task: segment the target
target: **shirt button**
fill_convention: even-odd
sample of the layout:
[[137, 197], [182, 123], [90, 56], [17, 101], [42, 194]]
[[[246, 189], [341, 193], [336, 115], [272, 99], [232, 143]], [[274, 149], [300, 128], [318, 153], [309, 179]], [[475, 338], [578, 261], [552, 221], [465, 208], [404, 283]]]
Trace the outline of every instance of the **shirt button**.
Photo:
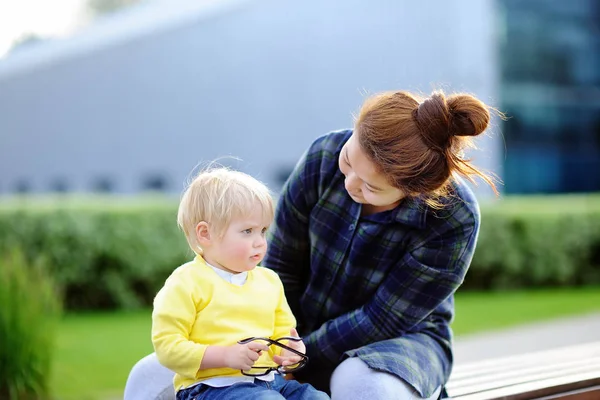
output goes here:
[[350, 232], [351, 231], [355, 229], [355, 224], [351, 224], [349, 227]]

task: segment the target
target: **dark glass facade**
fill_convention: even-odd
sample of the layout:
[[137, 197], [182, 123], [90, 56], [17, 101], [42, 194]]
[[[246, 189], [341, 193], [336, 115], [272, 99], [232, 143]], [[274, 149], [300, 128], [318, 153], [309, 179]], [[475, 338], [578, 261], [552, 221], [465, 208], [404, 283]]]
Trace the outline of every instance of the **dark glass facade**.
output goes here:
[[498, 0], [500, 14], [501, 108], [510, 118], [503, 125], [506, 148], [504, 171], [505, 189], [507, 193], [555, 193], [600, 191], [600, 0]]

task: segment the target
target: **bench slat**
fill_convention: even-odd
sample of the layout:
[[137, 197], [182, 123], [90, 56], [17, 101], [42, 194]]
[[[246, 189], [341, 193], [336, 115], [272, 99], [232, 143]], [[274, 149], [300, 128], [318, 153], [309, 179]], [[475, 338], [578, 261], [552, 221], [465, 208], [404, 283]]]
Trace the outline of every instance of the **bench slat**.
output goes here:
[[595, 342], [562, 348], [513, 356], [504, 357], [471, 363], [455, 368], [447, 385], [448, 392], [455, 400], [529, 400], [533, 399], [546, 400], [558, 399], [581, 400], [600, 400], [600, 342]]
[[596, 400], [600, 399], [600, 385], [594, 387], [576, 390], [571, 391], [566, 393], [552, 395], [550, 396], [545, 396], [535, 400], [558, 400], [556, 399], [565, 400]]
[[526, 366], [527, 365], [534, 365], [546, 362], [556, 362], [557, 360], [580, 359], [600, 355], [600, 342], [597, 342], [557, 349], [512, 356], [496, 358], [483, 361], [469, 363], [462, 366], [459, 365], [454, 368], [450, 380], [460, 379], [464, 376], [472, 376], [476, 374], [488, 374], [494, 371], [500, 370], [513, 369], [518, 365]]
[[567, 362], [551, 364], [548, 363], [540, 365], [523, 367], [516, 365], [512, 371], [504, 371], [497, 373], [482, 376], [478, 375], [451, 381], [447, 386], [449, 391], [458, 394], [480, 391], [480, 387], [498, 387], [523, 383], [535, 380], [547, 379], [559, 376], [576, 375], [582, 372], [597, 370], [600, 377], [600, 356], [593, 359], [585, 359]]
[[538, 382], [547, 382], [553, 380], [574, 378], [577, 379], [583, 374], [590, 374], [591, 377], [600, 379], [600, 361], [590, 365], [582, 365], [568, 370], [556, 369], [550, 372], [546, 370], [542, 373], [526, 373], [524, 372], [507, 377], [500, 377], [497, 379], [490, 379], [486, 381], [474, 381], [469, 384], [456, 387], [448, 386], [448, 391], [455, 396], [464, 395], [471, 393], [478, 393], [486, 390], [499, 389], [506, 387], [521, 385], [525, 385]]
[[559, 377], [520, 384], [488, 390], [484, 390], [480, 392], [461, 395], [454, 395], [450, 392], [452, 399], [461, 400], [524, 400], [539, 399], [544, 397], [590, 387], [600, 386], [600, 380], [599, 371], [594, 371], [563, 377]]

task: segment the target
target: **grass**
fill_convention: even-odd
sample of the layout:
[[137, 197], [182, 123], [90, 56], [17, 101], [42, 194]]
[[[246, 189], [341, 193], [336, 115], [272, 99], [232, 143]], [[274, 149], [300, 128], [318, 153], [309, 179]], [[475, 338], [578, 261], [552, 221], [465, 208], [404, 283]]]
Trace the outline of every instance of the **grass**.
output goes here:
[[[134, 312], [97, 313], [85, 314], [69, 314], [64, 317], [60, 326], [51, 385], [56, 399], [105, 400], [121, 399], [129, 371], [136, 361], [152, 351], [150, 340], [150, 310]], [[453, 326], [455, 333], [461, 335], [516, 326], [520, 324], [600, 311], [600, 287], [591, 288], [518, 292], [478, 293], [458, 293], [456, 300], [457, 316]]]
[[150, 338], [151, 318], [149, 310], [136, 312], [92, 313], [88, 314], [69, 314], [64, 317], [58, 331], [54, 365], [51, 376], [51, 390], [57, 400], [79, 399], [83, 400], [108, 399], [122, 399], [125, 383], [130, 370], [137, 360], [152, 352], [152, 346]]
[[529, 323], [594, 312], [600, 312], [600, 287], [588, 287], [586, 288], [504, 292], [473, 292], [459, 293], [456, 297], [456, 317], [452, 327], [457, 336], [486, 331], [507, 328]]

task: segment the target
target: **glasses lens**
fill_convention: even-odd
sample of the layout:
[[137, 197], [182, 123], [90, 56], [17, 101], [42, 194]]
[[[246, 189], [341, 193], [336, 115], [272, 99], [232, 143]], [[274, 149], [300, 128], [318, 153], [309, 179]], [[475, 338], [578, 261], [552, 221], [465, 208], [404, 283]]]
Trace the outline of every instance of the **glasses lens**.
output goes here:
[[291, 373], [303, 367], [305, 363], [302, 361], [297, 363], [285, 366], [280, 366], [278, 369], [279, 372], [284, 374], [289, 373]]
[[267, 375], [272, 369], [269, 367], [253, 367], [249, 370], [246, 370], [242, 371], [244, 375], [255, 376], [260, 376]]

